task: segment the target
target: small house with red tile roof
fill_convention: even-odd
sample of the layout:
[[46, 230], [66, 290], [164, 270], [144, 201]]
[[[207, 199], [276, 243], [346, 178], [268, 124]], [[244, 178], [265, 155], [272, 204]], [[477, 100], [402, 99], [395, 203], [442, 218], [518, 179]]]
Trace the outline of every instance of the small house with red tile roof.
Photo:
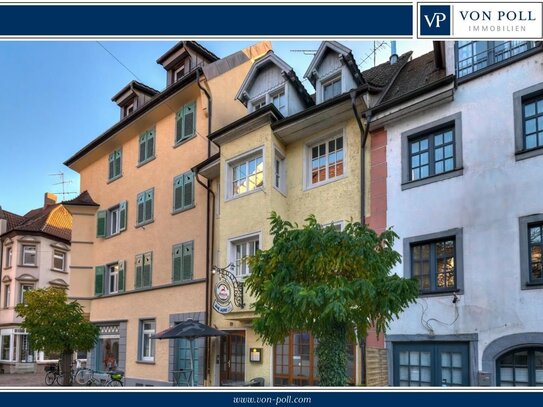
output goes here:
[[20, 327], [21, 319], [15, 311], [15, 306], [24, 301], [25, 292], [33, 289], [54, 286], [64, 288], [69, 287], [69, 263], [72, 222], [72, 216], [62, 203], [57, 203], [57, 196], [46, 192], [43, 207], [34, 209], [23, 215], [19, 215], [0, 208], [0, 367], [0, 371], [7, 373], [35, 372], [37, 363], [57, 358], [55, 355], [45, 355], [41, 352], [30, 350], [27, 332]]

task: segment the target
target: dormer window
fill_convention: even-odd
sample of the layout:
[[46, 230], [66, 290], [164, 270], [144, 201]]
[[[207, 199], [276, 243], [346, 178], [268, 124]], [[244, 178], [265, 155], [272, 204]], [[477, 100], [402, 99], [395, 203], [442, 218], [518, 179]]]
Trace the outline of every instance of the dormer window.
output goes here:
[[134, 112], [135, 108], [136, 101], [134, 99], [132, 102], [123, 107], [123, 118], [127, 116], [128, 116]]
[[252, 112], [260, 109], [266, 105], [271, 103], [286, 117], [288, 113], [286, 98], [285, 89], [286, 88], [282, 87], [278, 89], [269, 93], [262, 97], [257, 98], [251, 102]]
[[278, 92], [275, 92], [277, 93], [271, 95], [271, 101], [283, 115], [286, 115], [287, 111], [285, 92], [286, 91], [282, 90]]
[[342, 92], [342, 85], [341, 74], [328, 81], [323, 83], [322, 87], [323, 89], [323, 101], [331, 99], [341, 94]]
[[175, 69], [173, 74], [174, 78], [174, 82], [176, 82], [182, 78], [185, 74], [185, 67], [184, 62], [183, 64], [176, 69]]

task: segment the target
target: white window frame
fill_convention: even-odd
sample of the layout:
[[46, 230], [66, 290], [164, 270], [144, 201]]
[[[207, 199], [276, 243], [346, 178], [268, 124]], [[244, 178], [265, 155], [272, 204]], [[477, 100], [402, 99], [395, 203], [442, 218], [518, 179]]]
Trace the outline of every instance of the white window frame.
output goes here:
[[[237, 259], [237, 245], [248, 245], [255, 242], [258, 242], [258, 249], [254, 250], [262, 249], [262, 236], [261, 232], [257, 232], [229, 239], [228, 244], [228, 252], [229, 256], [228, 261], [229, 264], [233, 265], [233, 269], [232, 271], [235, 276], [240, 279], [244, 279], [252, 273], [248, 265], [243, 259]], [[239, 272], [237, 262], [240, 261], [242, 266], [245, 265], [246, 272]], [[251, 254], [246, 254], [247, 256]]]
[[[310, 141], [305, 145], [304, 164], [304, 190], [309, 190], [315, 188], [346, 178], [348, 173], [348, 146], [345, 128], [339, 128], [327, 132], [325, 136]], [[324, 180], [316, 183], [312, 183], [312, 148], [325, 142], [328, 150], [328, 142], [343, 136], [343, 174], [329, 179], [327, 172], [327, 178]], [[328, 167], [326, 167], [326, 168], [328, 172]]]
[[[22, 260], [22, 266], [37, 266], [38, 259], [37, 256], [37, 245], [24, 244], [22, 247], [22, 257], [21, 262]], [[34, 252], [34, 263], [27, 263], [25, 258], [27, 253], [27, 248], [33, 248]]]
[[255, 98], [251, 99], [248, 105], [250, 110], [250, 112], [254, 112], [268, 104], [273, 104], [273, 98], [282, 93], [283, 93], [285, 98], [284, 112], [277, 108], [285, 117], [288, 115], [288, 102], [289, 98], [288, 87], [283, 82], [282, 84], [268, 91], [263, 95], [261, 94]]
[[[60, 271], [64, 272], [65, 270], [66, 257], [66, 253], [64, 251], [58, 250], [53, 250], [53, 265], [52, 269], [56, 271]], [[60, 259], [61, 257], [62, 262], [62, 266], [61, 268], [55, 267], [55, 259]]]
[[[175, 69], [174, 69], [172, 78], [173, 82], [174, 83], [178, 81], [184, 76], [186, 75], [185, 68], [185, 61], [183, 61], [183, 62], [180, 66]], [[183, 71], [183, 75], [182, 76], [178, 78], [177, 75], [180, 71]]]
[[324, 99], [325, 93], [325, 87], [330, 85], [337, 81], [341, 81], [341, 89], [340, 94], [344, 93], [344, 80], [342, 71], [341, 69], [328, 75], [324, 78], [320, 80], [320, 103], [324, 102], [338, 96], [338, 95], [333, 96], [329, 99]]
[[[265, 179], [266, 179], [265, 147], [261, 146], [226, 161], [226, 171], [227, 177], [225, 177], [226, 184], [225, 185], [225, 202], [234, 199], [264, 190], [266, 185]], [[233, 190], [234, 176], [234, 169], [238, 166], [244, 163], [246, 163], [258, 157], [262, 157], [262, 185], [251, 190], [248, 190], [242, 193], [234, 194]]]
[[19, 289], [19, 302], [17, 303], [24, 303], [24, 296], [27, 291], [30, 291], [34, 289], [34, 284], [30, 283], [21, 283]]
[[106, 227], [108, 228], [106, 236], [112, 236], [120, 233], [120, 205], [118, 205], [109, 209], [108, 209], [106, 217]]
[[[117, 294], [119, 291], [119, 263], [111, 263], [106, 266], [107, 268], [107, 294]], [[112, 288], [112, 282], [114, 286], [114, 287], [113, 291]]]
[[[283, 116], [287, 116], [288, 109], [287, 96], [285, 88], [281, 88], [269, 94], [270, 102], [272, 105], [273, 103]], [[281, 95], [284, 97], [284, 104], [282, 107], [275, 105], [274, 100], [276, 98]], [[282, 109], [283, 107], [284, 111], [280, 109]]]
[[10, 246], [6, 248], [6, 257], [5, 268], [10, 268], [12, 267], [13, 257], [13, 248], [14, 247]]
[[134, 98], [132, 101], [124, 106], [123, 107], [123, 118], [128, 116], [130, 115], [136, 110], [137, 102], [136, 103], [137, 98]]
[[9, 307], [11, 300], [11, 284], [5, 284], [4, 287], [4, 296], [3, 301], [4, 299], [3, 308], [5, 309], [9, 308]]
[[[274, 148], [273, 171], [273, 184], [274, 188], [284, 195], [286, 195], [286, 163], [285, 154], [276, 147]], [[279, 161], [279, 172], [277, 167]], [[277, 182], [279, 177], [279, 185]]]
[[[150, 337], [156, 333], [156, 321], [150, 319], [148, 320], [140, 320], [141, 328], [140, 347], [140, 360], [147, 362], [154, 362], [155, 358], [155, 351], [154, 340]], [[145, 324], [150, 324], [151, 328], [145, 330]], [[147, 335], [148, 339], [148, 346], [146, 349], [146, 343], [145, 339]], [[146, 356], [146, 351], [150, 354]]]

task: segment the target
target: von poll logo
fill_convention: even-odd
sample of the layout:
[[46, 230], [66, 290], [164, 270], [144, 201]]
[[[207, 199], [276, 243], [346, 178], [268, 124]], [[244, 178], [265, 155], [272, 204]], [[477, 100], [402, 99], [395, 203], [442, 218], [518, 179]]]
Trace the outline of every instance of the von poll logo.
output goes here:
[[451, 6], [447, 5], [421, 5], [419, 11], [419, 28], [420, 36], [447, 36], [451, 35]]

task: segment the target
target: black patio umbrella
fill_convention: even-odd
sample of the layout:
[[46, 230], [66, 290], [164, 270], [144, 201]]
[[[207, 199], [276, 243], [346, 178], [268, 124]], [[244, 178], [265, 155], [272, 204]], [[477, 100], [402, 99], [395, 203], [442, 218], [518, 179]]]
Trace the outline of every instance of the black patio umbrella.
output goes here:
[[[182, 338], [190, 340], [190, 348], [191, 356], [190, 360], [192, 373], [194, 369], [193, 363], [194, 355], [194, 340], [197, 338], [219, 336], [225, 336], [227, 333], [191, 319], [187, 319], [171, 327], [152, 336], [151, 339], [178, 339]], [[194, 375], [191, 373], [191, 386], [194, 386]]]

